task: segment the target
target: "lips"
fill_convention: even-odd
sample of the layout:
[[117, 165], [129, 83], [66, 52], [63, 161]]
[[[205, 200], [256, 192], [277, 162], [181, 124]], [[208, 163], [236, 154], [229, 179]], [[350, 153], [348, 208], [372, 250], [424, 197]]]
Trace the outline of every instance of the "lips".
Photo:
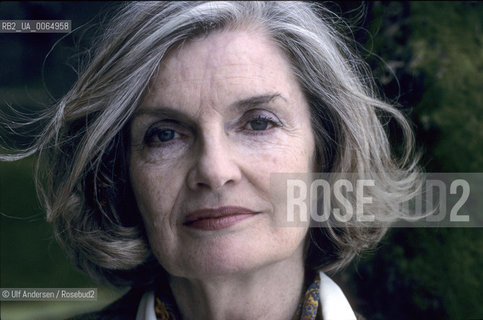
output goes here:
[[218, 230], [230, 227], [240, 222], [257, 214], [258, 213], [249, 209], [241, 207], [228, 206], [214, 209], [202, 209], [191, 212], [186, 217], [183, 224], [184, 225], [190, 228], [202, 230]]

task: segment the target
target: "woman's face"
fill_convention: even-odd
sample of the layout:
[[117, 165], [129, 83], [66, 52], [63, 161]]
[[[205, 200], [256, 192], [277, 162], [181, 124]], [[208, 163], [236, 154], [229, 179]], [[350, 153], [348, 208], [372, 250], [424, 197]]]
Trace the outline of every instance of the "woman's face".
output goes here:
[[162, 266], [172, 275], [193, 278], [243, 272], [281, 262], [302, 262], [304, 242], [308, 226], [277, 227], [286, 217], [285, 207], [270, 194], [270, 172], [311, 172], [314, 167], [314, 139], [310, 122], [308, 105], [284, 55], [264, 36], [259, 33], [244, 31], [214, 32], [205, 38], [193, 40], [170, 54], [163, 62], [146, 98], [137, 111], [131, 123], [130, 176], [137, 203], [143, 218], [151, 248]]

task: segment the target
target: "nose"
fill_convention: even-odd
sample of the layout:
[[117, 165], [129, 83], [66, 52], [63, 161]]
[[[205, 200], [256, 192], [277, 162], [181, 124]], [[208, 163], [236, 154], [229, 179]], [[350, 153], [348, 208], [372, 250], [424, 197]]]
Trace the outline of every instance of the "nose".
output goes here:
[[241, 178], [241, 171], [239, 165], [239, 160], [236, 156], [228, 137], [222, 133], [205, 134], [200, 141], [194, 163], [188, 174], [187, 181], [188, 187], [193, 190], [199, 190], [204, 189], [214, 191], [218, 191], [225, 186], [232, 184], [236, 184]]

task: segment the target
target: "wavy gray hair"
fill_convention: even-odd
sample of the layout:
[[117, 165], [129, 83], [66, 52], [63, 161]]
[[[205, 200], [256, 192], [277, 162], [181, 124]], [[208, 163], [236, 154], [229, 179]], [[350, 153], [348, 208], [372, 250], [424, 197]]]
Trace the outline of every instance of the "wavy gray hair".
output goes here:
[[[413, 137], [409, 124], [396, 108], [378, 99], [367, 67], [352, 51], [347, 42], [334, 28], [335, 15], [317, 4], [305, 2], [137, 2], [123, 4], [99, 41], [93, 58], [81, 73], [73, 88], [38, 120], [45, 128], [32, 145], [19, 152], [1, 156], [3, 160], [14, 160], [39, 152], [40, 174], [44, 173], [46, 180], [38, 185], [46, 207], [48, 220], [53, 223], [56, 236], [76, 265], [92, 277], [120, 284], [140, 285], [150, 281], [153, 270], [162, 271], [151, 252], [132, 192], [128, 175], [127, 149], [129, 141], [127, 130], [131, 116], [141, 102], [160, 63], [169, 51], [196, 37], [206, 35], [215, 30], [254, 27], [268, 35], [288, 56], [293, 70], [309, 102], [316, 143], [316, 156], [321, 172], [350, 172], [377, 180], [371, 212], [388, 216], [393, 220], [403, 213], [399, 208], [402, 203], [412, 197], [419, 182], [419, 175], [413, 155]], [[324, 229], [311, 228], [306, 261], [307, 267], [336, 270], [346, 265], [358, 254], [377, 243], [385, 234], [388, 224], [370, 225], [353, 222], [336, 226], [330, 219]], [[383, 121], [390, 118], [397, 120], [401, 129], [403, 150], [399, 160], [394, 160]]]

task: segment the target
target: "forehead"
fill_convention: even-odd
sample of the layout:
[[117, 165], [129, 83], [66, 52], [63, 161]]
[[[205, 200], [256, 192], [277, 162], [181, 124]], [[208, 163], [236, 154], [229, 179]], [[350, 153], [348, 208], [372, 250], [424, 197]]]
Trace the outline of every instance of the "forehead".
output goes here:
[[271, 61], [275, 58], [285, 60], [283, 55], [266, 34], [259, 31], [244, 31], [240, 30], [236, 31], [231, 31], [227, 30], [214, 32], [205, 37], [197, 38], [189, 41], [178, 48], [163, 61], [160, 71], [160, 75], [173, 71], [184, 71], [182, 74], [186, 76], [193, 75], [200, 71], [212, 69], [217, 69], [230, 68], [253, 64], [257, 64], [262, 69]]
[[189, 41], [170, 53], [161, 63], [158, 74], [153, 81], [150, 91], [146, 100], [149, 104], [170, 103], [182, 104], [186, 101], [169, 101], [175, 99], [213, 99], [222, 97], [230, 97], [236, 99], [241, 99], [248, 95], [264, 94], [268, 91], [273, 92], [286, 91], [292, 89], [296, 82], [291, 71], [289, 61], [282, 52], [267, 35], [259, 31], [229, 30], [231, 31], [216, 31], [207, 36]]

